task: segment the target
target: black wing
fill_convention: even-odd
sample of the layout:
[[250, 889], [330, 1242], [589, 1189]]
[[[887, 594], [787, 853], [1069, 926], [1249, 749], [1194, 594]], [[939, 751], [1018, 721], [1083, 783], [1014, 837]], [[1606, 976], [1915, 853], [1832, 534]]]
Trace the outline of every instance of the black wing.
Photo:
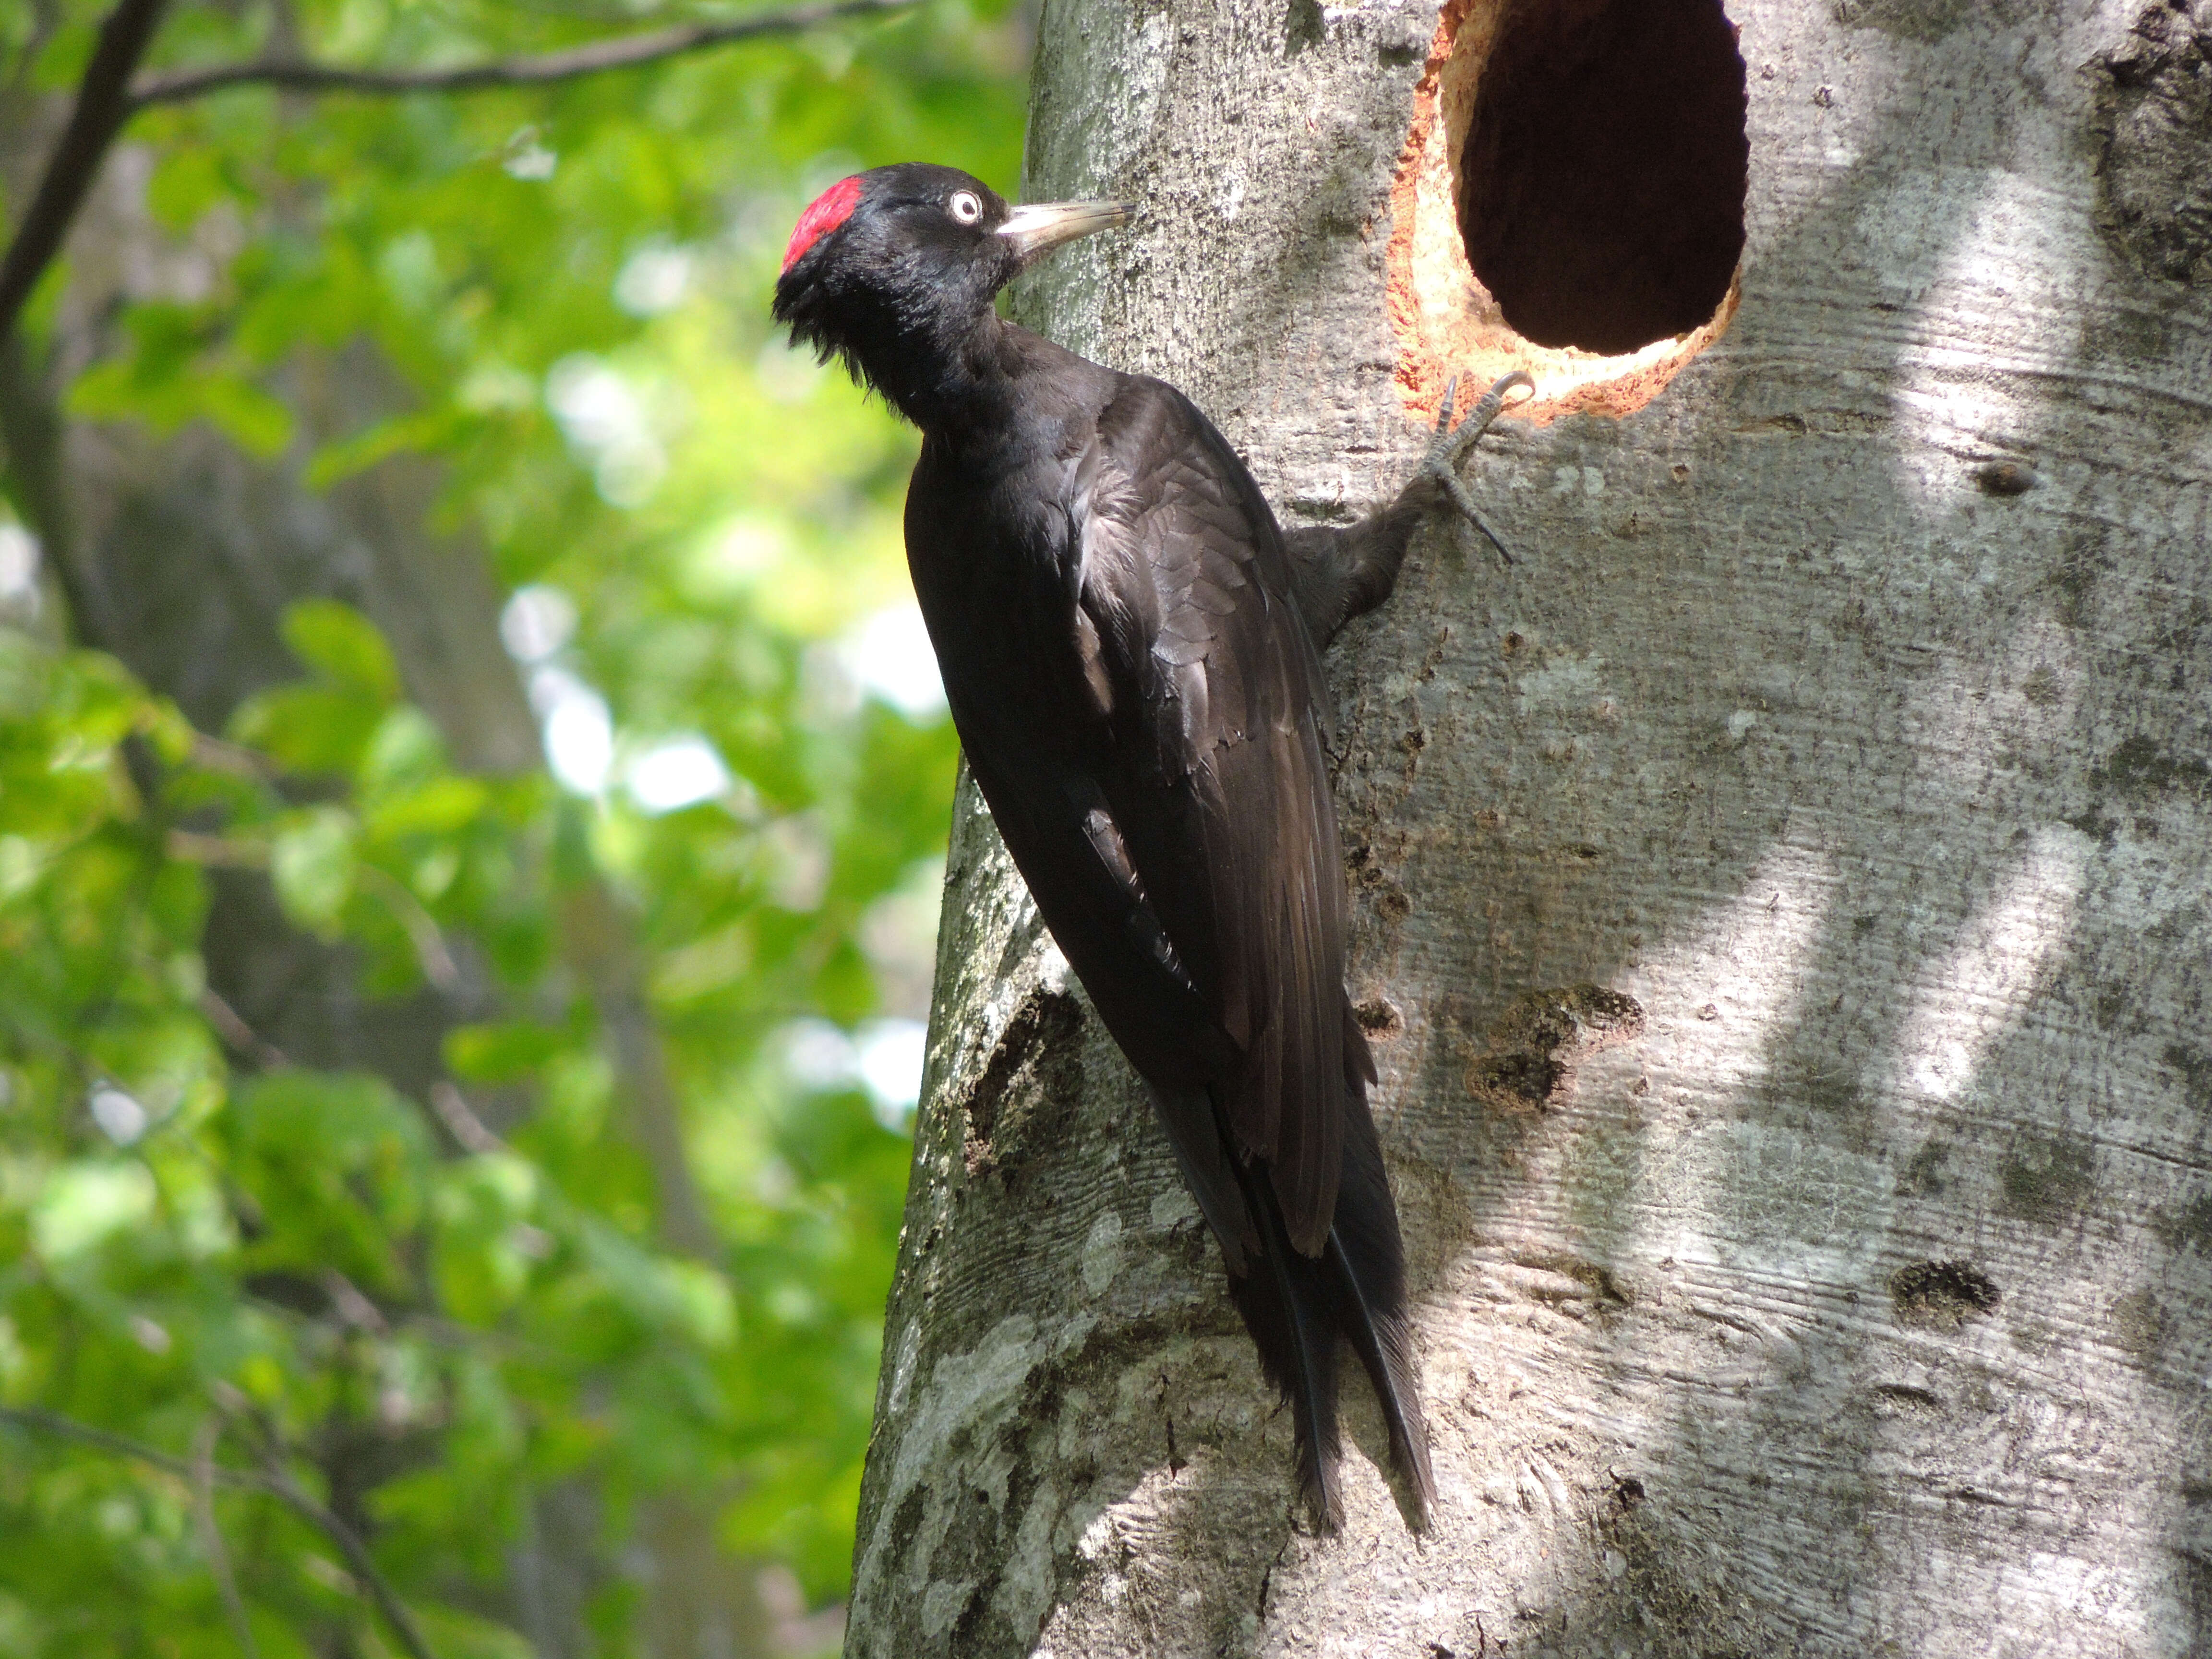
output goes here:
[[1100, 781], [1152, 909], [1239, 1058], [1235, 1073], [1213, 1082], [1237, 1152], [1265, 1162], [1291, 1241], [1307, 1256], [1324, 1249], [1344, 1158], [1346, 889], [1320, 726], [1321, 665], [1296, 607], [1280, 533], [1255, 483], [1212, 427], [1179, 393], [1156, 381], [1127, 380], [1103, 411], [1076, 481], [1078, 631], [1115, 750]]
[[1348, 1337], [1373, 1380], [1419, 1520], [1425, 1518], [1434, 1491], [1404, 1318], [1403, 1250], [1364, 1091], [1376, 1072], [1343, 988], [1346, 898], [1331, 787], [1323, 752], [1324, 687], [1317, 651], [1296, 605], [1292, 572], [1278, 526], [1249, 473], [1209, 422], [1179, 393], [1157, 381], [1125, 380], [1102, 413], [1076, 477], [1076, 631], [1085, 687], [1113, 737], [1113, 758], [1099, 773], [1141, 897], [1238, 1056], [1238, 1068], [1201, 1093], [1153, 1090], [1176, 1140], [1218, 1110], [1260, 1261], [1231, 1288], [1271, 1373], [1297, 1409], [1303, 1482], [1327, 1521], [1336, 1517], [1335, 1343]]

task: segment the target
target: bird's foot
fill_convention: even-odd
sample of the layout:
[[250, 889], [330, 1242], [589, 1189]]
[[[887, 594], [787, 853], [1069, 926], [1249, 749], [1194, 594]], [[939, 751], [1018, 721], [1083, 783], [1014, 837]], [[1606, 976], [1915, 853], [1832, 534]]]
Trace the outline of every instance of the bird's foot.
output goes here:
[[1451, 422], [1457, 376], [1449, 381], [1441, 402], [1435, 434], [1420, 465], [1420, 472], [1436, 481], [1456, 510], [1488, 539], [1508, 566], [1516, 563], [1510, 552], [1484, 521], [1457, 471], [1461, 463], [1504, 408], [1506, 397], [1514, 390], [1525, 387], [1534, 396], [1534, 381], [1527, 373], [1516, 370], [1497, 380], [1455, 430]]

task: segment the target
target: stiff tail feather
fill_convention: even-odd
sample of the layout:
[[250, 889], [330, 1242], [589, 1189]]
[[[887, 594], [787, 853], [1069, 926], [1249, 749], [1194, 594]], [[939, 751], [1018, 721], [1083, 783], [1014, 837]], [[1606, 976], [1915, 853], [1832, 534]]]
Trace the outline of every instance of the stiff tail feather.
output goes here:
[[1413, 1530], [1425, 1532], [1436, 1504], [1434, 1481], [1407, 1317], [1403, 1238], [1366, 1092], [1379, 1077], [1366, 1036], [1348, 997], [1342, 1003], [1346, 1122], [1339, 1194], [1326, 1253], [1339, 1299], [1339, 1321], [1358, 1353], [1385, 1417], [1395, 1462], [1412, 1498]]
[[1326, 1527], [1340, 1523], [1338, 1340], [1347, 1338], [1363, 1364], [1384, 1413], [1393, 1458], [1410, 1497], [1413, 1527], [1423, 1529], [1434, 1504], [1434, 1486], [1406, 1317], [1403, 1254], [1397, 1218], [1365, 1092], [1374, 1073], [1366, 1042], [1346, 1007], [1345, 1129], [1340, 1181], [1329, 1235], [1318, 1258], [1294, 1249], [1268, 1170], [1238, 1157], [1228, 1146], [1219, 1109], [1205, 1088], [1150, 1088], [1182, 1172], [1224, 1253], [1233, 1301], [1258, 1348], [1265, 1373], [1292, 1407], [1302, 1495]]
[[1330, 1272], [1338, 1322], [1362, 1361], [1385, 1418], [1394, 1460], [1411, 1495], [1414, 1530], [1425, 1530], [1434, 1505], [1435, 1492], [1424, 1417], [1418, 1392], [1406, 1314], [1402, 1247], [1397, 1220], [1372, 1123], [1361, 1100], [1347, 1134], [1342, 1183], [1324, 1261]]
[[1333, 1531], [1342, 1521], [1338, 1473], [1340, 1449], [1337, 1417], [1338, 1322], [1322, 1262], [1299, 1254], [1292, 1247], [1266, 1170], [1233, 1159], [1258, 1238], [1260, 1260], [1244, 1275], [1230, 1274], [1231, 1294], [1259, 1350], [1263, 1370], [1292, 1407], [1301, 1493], [1325, 1528]]
[[1415, 1529], [1425, 1529], [1434, 1503], [1434, 1486], [1406, 1316], [1402, 1247], [1376, 1137], [1360, 1090], [1351, 1094], [1343, 1176], [1332, 1228], [1322, 1257], [1307, 1257], [1292, 1248], [1266, 1170], [1236, 1159], [1238, 1180], [1258, 1234], [1261, 1260], [1245, 1275], [1231, 1274], [1231, 1294], [1260, 1350], [1264, 1370], [1293, 1407], [1302, 1493], [1326, 1527], [1340, 1524], [1341, 1504], [1337, 1471], [1340, 1446], [1336, 1414], [1338, 1337], [1348, 1339], [1367, 1372], [1385, 1418], [1393, 1459], [1409, 1492]]

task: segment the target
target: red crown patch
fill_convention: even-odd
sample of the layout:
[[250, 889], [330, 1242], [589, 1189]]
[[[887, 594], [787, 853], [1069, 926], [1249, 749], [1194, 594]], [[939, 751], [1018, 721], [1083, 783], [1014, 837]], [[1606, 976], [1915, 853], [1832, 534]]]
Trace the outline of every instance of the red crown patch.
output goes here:
[[782, 270], [787, 272], [822, 236], [830, 234], [848, 220], [857, 204], [861, 192], [861, 178], [856, 175], [846, 178], [827, 190], [803, 211], [793, 230], [783, 259]]

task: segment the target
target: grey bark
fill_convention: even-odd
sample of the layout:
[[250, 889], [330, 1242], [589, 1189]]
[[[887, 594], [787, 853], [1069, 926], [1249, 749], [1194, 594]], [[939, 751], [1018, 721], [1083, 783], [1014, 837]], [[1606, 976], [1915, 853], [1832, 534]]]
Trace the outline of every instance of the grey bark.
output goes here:
[[[2212, 1273], [2208, 848], [2212, 846], [2212, 420], [2206, 9], [2124, 1], [1752, 0], [1731, 8], [1749, 71], [1752, 173], [1739, 310], [1724, 335], [1638, 413], [1503, 424], [1471, 482], [1523, 562], [1507, 575], [1449, 525], [1419, 539], [1396, 599], [1331, 653], [1344, 750], [1339, 789], [1358, 919], [1352, 981], [1379, 1038], [1378, 1115], [1406, 1226], [1441, 1503], [1432, 1534], [1410, 1537], [1379, 1474], [1381, 1425], [1364, 1393], [1350, 1401], [1346, 1529], [1319, 1538], [1294, 1516], [1291, 1433], [1225, 1302], [1219, 1263], [1126, 1068], [1052, 949], [970, 789], [957, 810], [927, 1075], [860, 1520], [850, 1655], [2176, 1655], [2212, 1650]], [[1046, 8], [1032, 108], [1027, 193], [1138, 198], [1148, 222], [1048, 271], [1018, 310], [1069, 346], [1184, 386], [1245, 453], [1288, 522], [1342, 519], [1388, 496], [1417, 456], [1384, 300], [1391, 181], [1436, 9], [1073, 0]]]

